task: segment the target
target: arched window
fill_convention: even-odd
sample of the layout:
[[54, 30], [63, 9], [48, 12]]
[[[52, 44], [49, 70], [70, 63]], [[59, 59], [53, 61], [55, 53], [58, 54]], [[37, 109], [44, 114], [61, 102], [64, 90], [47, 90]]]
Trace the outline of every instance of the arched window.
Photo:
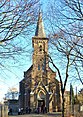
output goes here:
[[45, 69], [43, 64], [42, 67], [43, 72]]
[[46, 69], [46, 57], [44, 57], [44, 60], [42, 66], [42, 70], [45, 71]]
[[38, 63], [38, 70], [40, 70], [40, 65]]
[[42, 51], [42, 45], [39, 46], [39, 51]]

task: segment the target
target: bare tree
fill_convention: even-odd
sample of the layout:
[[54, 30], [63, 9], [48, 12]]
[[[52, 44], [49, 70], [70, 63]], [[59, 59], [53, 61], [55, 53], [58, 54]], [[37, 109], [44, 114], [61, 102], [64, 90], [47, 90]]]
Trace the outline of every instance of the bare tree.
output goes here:
[[74, 45], [72, 56], [72, 57], [76, 57], [75, 62], [73, 64], [78, 76], [77, 76], [78, 78], [81, 82], [83, 85], [83, 79], [81, 73], [80, 75], [80, 70], [82, 73], [83, 67], [83, 45], [82, 47], [83, 43], [83, 22], [82, 24], [83, 20], [83, 5], [82, 0], [66, 0], [60, 1], [62, 0], [57, 1], [57, 0], [55, 2], [55, 0], [51, 3], [50, 3], [48, 12], [47, 17], [48, 15], [48, 22], [50, 23], [50, 27], [48, 31], [52, 32], [49, 35], [52, 33], [56, 38], [57, 34], [57, 30], [60, 31], [64, 32], [66, 34], [69, 41], [67, 42], [71, 45]]
[[[74, 0], [68, 1], [70, 0], [63, 0], [65, 1], [65, 5], [67, 5], [67, 6], [71, 11], [72, 13], [70, 17], [67, 15], [65, 15], [65, 18], [71, 22], [72, 20], [71, 27], [73, 30], [69, 35], [73, 35], [78, 41], [78, 43], [75, 42], [75, 41], [72, 43], [76, 45], [74, 49], [74, 50], [77, 54], [77, 58], [74, 65], [77, 72], [78, 77], [80, 81], [82, 84], [83, 86], [83, 79], [80, 73], [81, 69], [80, 71], [81, 67], [80, 68], [79, 63], [80, 61], [82, 68], [83, 66], [83, 45], [82, 47], [83, 43], [83, 22], [82, 24], [83, 20], [83, 12], [82, 8], [83, 10], [83, 5], [82, 0]], [[74, 53], [73, 56], [75, 56]]]
[[[62, 100], [62, 117], [64, 117], [64, 102], [65, 104], [64, 95], [67, 83], [68, 80], [71, 74], [70, 75], [71, 68], [76, 58], [76, 57], [75, 55], [72, 59], [73, 48], [74, 50], [75, 45], [72, 44], [71, 46], [70, 44], [67, 37], [66, 38], [66, 34], [64, 39], [64, 37], [61, 31], [60, 33], [59, 33], [54, 35], [52, 39], [52, 37], [50, 37], [50, 42], [53, 44], [52, 46], [52, 48], [54, 44], [54, 49], [55, 47], [54, 51], [55, 49], [58, 53], [59, 58], [58, 59], [61, 57], [61, 60], [60, 65], [56, 65], [55, 61], [54, 63], [53, 60], [53, 59], [50, 55], [49, 58], [50, 63], [52, 63], [53, 67], [57, 70], [61, 85]], [[60, 67], [62, 67], [63, 70], [62, 71]], [[55, 57], [57, 56], [56, 54]]]
[[[82, 7], [83, 9], [83, 4], [81, 0], [68, 0], [60, 1], [62, 0], [56, 1], [58, 0], [54, 1], [56, 0], [52, 1], [52, 4], [49, 0], [50, 5], [49, 3], [48, 7], [49, 7], [47, 12], [48, 26], [51, 28], [47, 28], [49, 35], [50, 41], [52, 44], [52, 46], [50, 45], [52, 47], [51, 51], [50, 56], [51, 54], [50, 61], [56, 69], [58, 73], [61, 85], [62, 99], [62, 117], [64, 117], [64, 94], [67, 82], [70, 78], [71, 76], [73, 80], [74, 79], [73, 76], [75, 77], [75, 74], [73, 74], [76, 70], [78, 75], [78, 79], [80, 79], [81, 83], [83, 82], [82, 75], [82, 65], [81, 63], [83, 59], [83, 45], [82, 47], [83, 39], [83, 27], [82, 23], [83, 19], [83, 12]], [[61, 60], [60, 64], [58, 66], [57, 63], [59, 61]], [[53, 55], [56, 58], [52, 58]], [[63, 78], [64, 74], [66, 76]], [[53, 59], [55, 59], [54, 63], [53, 60]], [[54, 44], [54, 48], [53, 46]], [[72, 72], [73, 70], [73, 73]]]
[[22, 61], [23, 57], [24, 56], [28, 56], [30, 53], [30, 43], [29, 36], [32, 32], [34, 27], [35, 22], [37, 18], [38, 9], [39, 5], [39, 0], [0, 0], [0, 63], [1, 69], [9, 69], [10, 72], [12, 70], [8, 68], [7, 67], [6, 63], [8, 63], [9, 59], [11, 59], [10, 61], [11, 63], [11, 60], [17, 63], [21, 58]]
[[6, 100], [11, 99], [18, 99], [18, 94], [19, 94], [16, 88], [12, 87], [12, 89], [11, 87], [5, 95], [5, 98]]
[[24, 33], [22, 32], [27, 32], [27, 34], [31, 31], [29, 26], [30, 26], [35, 22], [36, 16], [37, 15], [35, 11], [37, 10], [38, 6], [38, 0], [28, 0], [30, 1], [25, 0], [21, 1], [22, 0], [1, 0], [0, 3], [0, 43], [2, 43], [2, 42], [10, 40], [18, 36], [18, 35]]
[[[11, 57], [13, 58], [16, 53], [19, 55], [20, 54], [24, 52], [26, 47], [29, 45], [29, 39], [28, 34], [29, 36], [31, 32], [32, 34], [32, 30], [33, 24], [35, 24], [37, 14], [37, 10], [39, 5], [38, 4], [38, 0], [16, 0], [18, 1], [14, 0], [1, 0], [0, 3], [0, 58], [6, 58], [4, 59]], [[27, 37], [25, 40], [25, 36]], [[26, 43], [28, 44], [25, 44]]]

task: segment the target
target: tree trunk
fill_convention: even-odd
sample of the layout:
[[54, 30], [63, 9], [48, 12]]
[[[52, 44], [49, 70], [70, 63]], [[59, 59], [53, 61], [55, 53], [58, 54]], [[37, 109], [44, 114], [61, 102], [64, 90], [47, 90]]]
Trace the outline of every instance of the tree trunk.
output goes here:
[[64, 117], [64, 94], [62, 94], [62, 117]]

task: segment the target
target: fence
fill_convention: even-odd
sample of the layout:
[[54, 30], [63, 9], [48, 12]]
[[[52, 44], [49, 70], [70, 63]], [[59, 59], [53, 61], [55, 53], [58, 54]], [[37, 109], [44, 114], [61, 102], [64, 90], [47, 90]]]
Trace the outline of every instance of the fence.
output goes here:
[[4, 105], [0, 105], [0, 117], [8, 117], [8, 106]]

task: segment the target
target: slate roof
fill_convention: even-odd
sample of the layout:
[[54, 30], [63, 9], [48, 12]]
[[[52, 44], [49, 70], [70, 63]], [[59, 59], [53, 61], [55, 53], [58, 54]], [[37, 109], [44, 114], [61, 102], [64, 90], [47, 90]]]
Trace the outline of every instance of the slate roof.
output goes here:
[[39, 12], [38, 20], [36, 29], [35, 36], [40, 37], [46, 38], [45, 29], [44, 31], [44, 26], [42, 18], [42, 14], [43, 13]]

